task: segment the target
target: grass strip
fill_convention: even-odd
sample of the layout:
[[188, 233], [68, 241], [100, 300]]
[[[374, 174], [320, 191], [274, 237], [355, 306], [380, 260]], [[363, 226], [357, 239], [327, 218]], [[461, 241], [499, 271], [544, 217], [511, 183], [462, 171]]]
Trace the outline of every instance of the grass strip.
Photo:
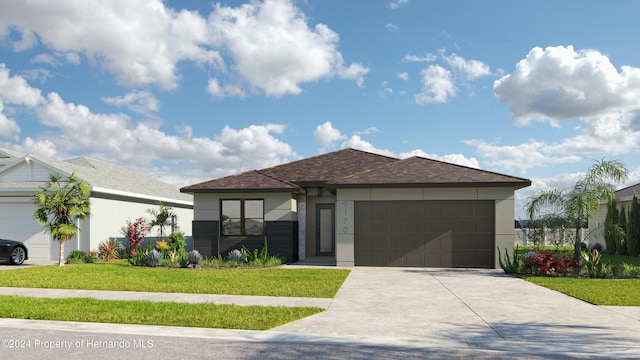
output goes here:
[[13, 287], [73, 289], [152, 292], [164, 292], [264, 296], [334, 298], [350, 271], [341, 269], [237, 269], [227, 270], [205, 269], [180, 269], [137, 267], [121, 264], [108, 264], [97, 264], [69, 265], [64, 267], [50, 266], [40, 266], [0, 272], [0, 286]]
[[596, 279], [574, 278], [542, 277], [525, 277], [525, 280], [533, 283], [565, 294], [573, 297], [596, 305], [617, 306], [640, 306], [640, 279]]
[[107, 323], [151, 325], [210, 328], [258, 330], [265, 330], [297, 320], [324, 311], [320, 308], [310, 307], [276, 307], [221, 305], [204, 303], [200, 304], [189, 304], [166, 302], [132, 301], [112, 300], [100, 300], [88, 298], [62, 298], [58, 299], [11, 296], [0, 296], [0, 318], [10, 318]]

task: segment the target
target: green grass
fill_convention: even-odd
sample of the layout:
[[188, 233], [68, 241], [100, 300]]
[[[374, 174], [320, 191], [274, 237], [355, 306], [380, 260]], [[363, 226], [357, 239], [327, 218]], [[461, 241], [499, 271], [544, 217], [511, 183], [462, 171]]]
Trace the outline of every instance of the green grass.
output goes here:
[[616, 280], [610, 279], [565, 278], [551, 277], [525, 277], [525, 280], [548, 288], [596, 305], [623, 306], [640, 306], [640, 279], [620, 279]]
[[332, 298], [336, 295], [350, 271], [339, 269], [240, 269], [236, 270], [180, 269], [136, 267], [120, 264], [110, 264], [90, 264], [59, 267], [55, 266], [41, 266], [0, 272], [0, 286], [13, 287], [72, 289], [154, 292], [166, 292], [212, 294], [299, 297]]
[[188, 304], [165, 302], [100, 300], [84, 298], [64, 298], [60, 299], [38, 298], [11, 296], [0, 296], [0, 318], [11, 318], [87, 322], [151, 325], [210, 328], [260, 330], [265, 330], [321, 312], [323, 309], [311, 307], [274, 307], [221, 305], [209, 304]]
[[601, 262], [609, 262], [611, 266], [619, 266], [625, 263], [635, 266], [640, 266], [640, 257], [626, 256], [618, 255], [602, 254]]

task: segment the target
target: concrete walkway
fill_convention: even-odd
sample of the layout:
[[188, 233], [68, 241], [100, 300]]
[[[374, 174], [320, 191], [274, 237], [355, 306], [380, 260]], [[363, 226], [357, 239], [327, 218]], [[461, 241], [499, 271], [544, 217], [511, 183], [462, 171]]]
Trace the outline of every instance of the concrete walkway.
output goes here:
[[[0, 288], [0, 293], [30, 296], [64, 297], [75, 296], [111, 299], [228, 303], [246, 305], [317, 306], [328, 309], [321, 313], [264, 332], [209, 329], [170, 328], [163, 327], [162, 334], [168, 336], [189, 336], [287, 342], [339, 343], [415, 347], [458, 348], [509, 351], [534, 354], [566, 354], [602, 357], [640, 358], [640, 309], [635, 307], [598, 307], [510, 276], [498, 270], [399, 268], [376, 268], [358, 267], [353, 269], [335, 299], [309, 299], [208, 295], [147, 293]], [[139, 326], [0, 319], [0, 328], [13, 326], [42, 328], [105, 333], [126, 333], [133, 328], [139, 331]]]

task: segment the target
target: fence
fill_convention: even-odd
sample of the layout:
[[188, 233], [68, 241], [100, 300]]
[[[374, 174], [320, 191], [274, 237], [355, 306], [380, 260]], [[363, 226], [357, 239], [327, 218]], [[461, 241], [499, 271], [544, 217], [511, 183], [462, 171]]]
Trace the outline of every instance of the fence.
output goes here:
[[[532, 246], [536, 245], [543, 246], [573, 246], [575, 239], [575, 229], [565, 228], [515, 228], [515, 240], [514, 245], [527, 246]], [[581, 241], [586, 242], [589, 246], [587, 237], [588, 233], [588, 229], [582, 228], [580, 233]]]

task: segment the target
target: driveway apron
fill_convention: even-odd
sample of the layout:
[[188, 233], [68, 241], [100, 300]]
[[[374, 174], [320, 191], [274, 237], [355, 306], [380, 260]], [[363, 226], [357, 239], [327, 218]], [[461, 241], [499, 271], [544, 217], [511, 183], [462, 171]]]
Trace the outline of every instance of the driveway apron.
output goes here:
[[640, 323], [635, 315], [638, 311], [621, 311], [615, 307], [599, 307], [505, 274], [498, 270], [401, 268], [377, 268], [355, 267], [327, 311], [271, 330], [279, 332], [317, 334], [342, 337], [355, 340], [395, 339], [406, 344], [477, 347], [484, 349], [530, 351], [538, 353], [552, 352], [592, 353], [596, 351], [614, 356], [640, 355]]

